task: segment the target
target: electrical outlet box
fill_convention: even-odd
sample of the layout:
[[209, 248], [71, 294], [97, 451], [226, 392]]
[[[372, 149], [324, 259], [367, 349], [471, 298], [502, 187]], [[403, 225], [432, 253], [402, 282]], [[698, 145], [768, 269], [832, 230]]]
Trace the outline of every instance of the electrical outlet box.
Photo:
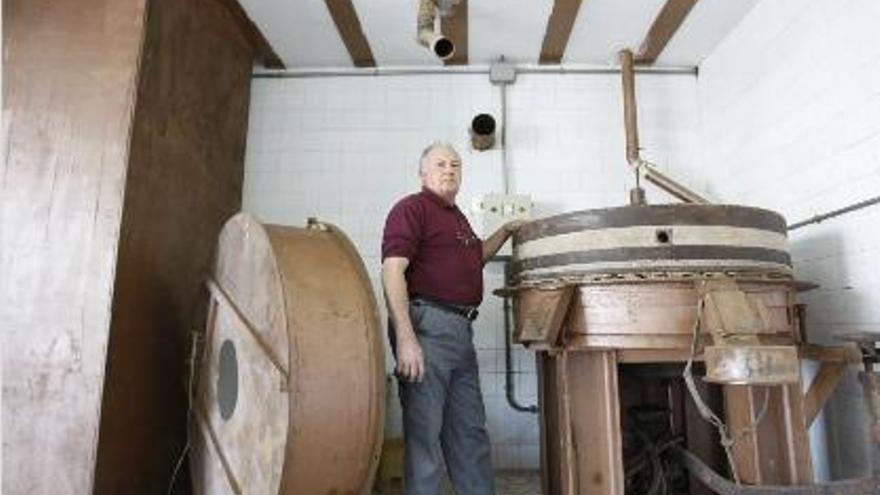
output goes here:
[[[476, 196], [473, 201], [472, 210], [482, 229], [482, 238], [486, 238], [507, 222], [517, 219], [530, 219], [533, 207], [533, 203], [530, 195], [516, 194], [503, 194], [490, 193]], [[512, 255], [512, 242], [508, 241], [496, 255]]]
[[491, 84], [511, 84], [515, 82], [516, 76], [515, 65], [505, 62], [497, 61], [490, 64], [490, 70], [489, 74]]

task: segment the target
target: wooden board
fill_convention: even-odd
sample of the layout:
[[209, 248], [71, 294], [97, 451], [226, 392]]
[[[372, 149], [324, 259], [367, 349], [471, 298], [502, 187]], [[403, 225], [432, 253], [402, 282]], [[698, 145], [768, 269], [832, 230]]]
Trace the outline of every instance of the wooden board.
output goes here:
[[[167, 492], [174, 466], [186, 444], [188, 362], [193, 333], [204, 328], [207, 297], [202, 283], [210, 271], [218, 234], [224, 222], [240, 209], [254, 48], [224, 8], [217, 0], [151, 0], [147, 19], [125, 190], [125, 206], [120, 227], [106, 382], [103, 387], [101, 426], [95, 474], [95, 493]], [[177, 480], [177, 491], [182, 491], [188, 480], [184, 470]]]
[[520, 343], [541, 343], [551, 345], [555, 345], [564, 319], [568, 311], [575, 288], [571, 286], [554, 289], [527, 289], [517, 292], [513, 302], [514, 321], [515, 321], [513, 340]]
[[582, 0], [555, 0], [552, 11], [548, 19], [539, 59], [539, 64], [561, 64]]
[[542, 446], [542, 477], [545, 493], [564, 495], [623, 495], [623, 466], [616, 357], [614, 352], [574, 351], [552, 355], [544, 353], [539, 357]]
[[348, 52], [355, 67], [375, 67], [376, 63], [368, 41], [363, 31], [361, 23], [356, 10], [351, 0], [325, 0], [326, 5], [342, 40]]
[[[733, 448], [734, 460], [742, 482], [752, 484], [777, 484], [781, 485], [804, 484], [812, 482], [812, 469], [807, 431], [805, 424], [799, 383], [791, 385], [766, 387], [729, 385], [724, 387], [726, 420], [735, 442]], [[756, 428], [752, 428], [764, 407], [765, 396], [767, 400], [766, 412]]]
[[0, 169], [0, 316], [2, 331], [2, 384], [3, 494], [92, 493], [113, 290], [131, 128], [146, 7], [144, 0], [86, 0], [59, 3], [52, 0], [6, 0], [2, 7], [3, 63], [3, 159]]
[[469, 58], [469, 8], [468, 0], [460, 0], [457, 5], [453, 8], [452, 15], [448, 17], [441, 17], [441, 31], [454, 45], [454, 53], [450, 58], [444, 61], [444, 65], [467, 65]]
[[539, 406], [540, 450], [541, 486], [543, 494], [561, 494], [562, 468], [560, 453], [560, 414], [561, 396], [557, 387], [558, 365], [556, 356], [547, 352], [538, 352], [537, 357], [538, 389]]
[[[690, 349], [697, 312], [698, 295], [692, 282], [652, 282], [648, 283], [632, 283], [581, 285], [576, 287], [569, 314], [562, 326], [566, 334], [562, 339], [572, 347], [585, 348], [632, 349]], [[761, 336], [762, 342], [789, 345], [796, 342], [795, 323], [791, 317], [791, 287], [784, 282], [744, 283], [740, 286], [750, 302], [763, 308], [762, 315], [767, 321], [767, 333]], [[533, 313], [540, 303], [529, 304], [530, 299], [517, 300], [523, 314]]]
[[640, 48], [636, 61], [643, 64], [652, 64], [663, 51], [667, 44], [680, 27], [691, 10], [698, 0], [667, 0], [652, 24]]

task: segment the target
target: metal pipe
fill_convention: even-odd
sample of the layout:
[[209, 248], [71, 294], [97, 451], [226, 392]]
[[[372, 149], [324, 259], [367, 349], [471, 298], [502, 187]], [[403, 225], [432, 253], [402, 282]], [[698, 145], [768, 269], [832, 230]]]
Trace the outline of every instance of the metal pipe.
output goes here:
[[417, 18], [417, 37], [420, 44], [429, 48], [432, 53], [442, 60], [448, 60], [454, 53], [454, 43], [440, 33], [435, 33], [435, 20], [437, 13], [437, 6], [434, 0], [420, 0]]
[[[505, 342], [505, 388], [507, 403], [516, 411], [536, 414], [539, 410], [537, 405], [523, 406], [516, 397], [513, 365], [512, 358], [511, 327], [511, 320], [510, 316], [511, 308], [509, 295], [503, 295], [504, 324]], [[509, 262], [505, 262], [504, 267], [504, 277], [505, 287], [510, 286], [510, 276], [511, 266]]]
[[[387, 66], [368, 68], [326, 68], [304, 69], [275, 69], [255, 68], [252, 74], [254, 78], [302, 78], [325, 77], [359, 77], [428, 75], [473, 74], [489, 74], [490, 66], [486, 64], [474, 64], [459, 66]], [[516, 64], [515, 69], [518, 74], [589, 75], [615, 75], [621, 73], [621, 68], [587, 64], [574, 64], [549, 66], [533, 64]], [[678, 75], [697, 76], [696, 67], [659, 67], [641, 66], [634, 69], [634, 73], [661, 75]]]
[[665, 191], [686, 203], [709, 204], [709, 201], [698, 194], [657, 170], [652, 164], [639, 158], [636, 172], [641, 174], [643, 178]]
[[705, 204], [709, 203], [706, 199], [659, 171], [651, 164], [640, 157], [637, 108], [635, 93], [635, 81], [634, 58], [633, 53], [627, 49], [619, 51], [620, 65], [624, 106], [624, 119], [626, 139], [626, 156], [628, 164], [633, 168], [636, 174], [636, 188], [630, 192], [630, 205], [645, 205], [644, 193], [639, 186], [639, 178], [641, 177], [686, 203], [692, 203]]
[[632, 167], [636, 168], [640, 159], [639, 152], [639, 142], [637, 122], [637, 108], [635, 102], [635, 85], [633, 53], [627, 49], [619, 52], [621, 71], [624, 102], [624, 119], [626, 138], [626, 153], [627, 161]]
[[503, 82], [500, 86], [501, 110], [501, 124], [500, 137], [503, 190], [504, 194], [509, 194], [510, 192], [509, 169], [507, 161], [507, 146], [506, 139], [507, 117], [507, 96], [506, 92], [507, 84]]
[[806, 220], [789, 225], [787, 229], [788, 231], [792, 231], [814, 223], [819, 223], [825, 220], [832, 218], [880, 203], [880, 196], [872, 198], [849, 205], [845, 207], [822, 214], [816, 215]]

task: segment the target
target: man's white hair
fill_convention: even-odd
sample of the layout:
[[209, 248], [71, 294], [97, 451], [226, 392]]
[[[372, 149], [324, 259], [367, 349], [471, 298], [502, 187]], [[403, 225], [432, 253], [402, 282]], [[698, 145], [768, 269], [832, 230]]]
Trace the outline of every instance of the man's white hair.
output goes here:
[[420, 158], [419, 163], [419, 170], [421, 170], [424, 165], [429, 154], [436, 150], [442, 150], [447, 151], [456, 156], [460, 161], [460, 155], [452, 144], [444, 141], [435, 141], [426, 147], [423, 151]]

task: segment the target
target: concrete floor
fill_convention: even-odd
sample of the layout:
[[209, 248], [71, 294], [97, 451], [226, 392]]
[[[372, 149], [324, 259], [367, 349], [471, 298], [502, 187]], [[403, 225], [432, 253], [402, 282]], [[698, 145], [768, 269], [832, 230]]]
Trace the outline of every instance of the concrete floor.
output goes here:
[[[496, 495], [537, 495], [541, 493], [540, 484], [540, 474], [536, 471], [501, 471], [496, 473]], [[399, 482], [384, 487], [378, 491], [374, 491], [374, 495], [398, 495], [402, 494], [401, 488]], [[443, 495], [456, 495], [447, 479], [444, 488]], [[466, 494], [456, 494], [459, 495], [468, 495]]]

